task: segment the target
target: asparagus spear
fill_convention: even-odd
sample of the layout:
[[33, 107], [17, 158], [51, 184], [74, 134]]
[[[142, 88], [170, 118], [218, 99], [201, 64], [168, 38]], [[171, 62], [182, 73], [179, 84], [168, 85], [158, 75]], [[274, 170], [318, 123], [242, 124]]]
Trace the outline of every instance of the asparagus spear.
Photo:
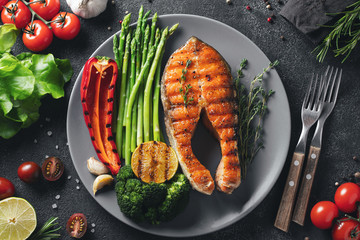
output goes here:
[[150, 69], [148, 77], [146, 83], [146, 85], [144, 93], [145, 96], [144, 101], [144, 138], [145, 142], [150, 140], [150, 115], [149, 117], [150, 109], [150, 100], [151, 94], [150, 94], [156, 70], [159, 63], [160, 56], [165, 46], [166, 41], [168, 37], [169, 32], [168, 28], [165, 28], [163, 32], [159, 43], [157, 47], [155, 56]]
[[161, 68], [161, 64], [164, 53], [164, 48], [163, 51], [161, 53], [159, 63], [157, 66], [157, 68], [155, 76], [155, 86], [153, 98], [153, 140], [156, 141], [161, 141], [161, 136], [159, 122], [159, 106], [160, 90], [160, 86]]
[[140, 84], [142, 81], [145, 71], [149, 68], [155, 53], [155, 47], [151, 47], [149, 52], [145, 63], [139, 74], [139, 75], [136, 79], [135, 83], [130, 94], [129, 100], [127, 108], [126, 123], [126, 130], [125, 151], [125, 159], [126, 165], [130, 164], [131, 158], [130, 143], [131, 131], [130, 127], [131, 119], [131, 110], [133, 106], [137, 92], [138, 92]]
[[[131, 14], [129, 14], [124, 17], [124, 19], [122, 23], [122, 27], [121, 32], [119, 38], [115, 33], [113, 40], [113, 50], [115, 58], [118, 68], [118, 72], [120, 73], [122, 68], [122, 64], [124, 52], [125, 38], [126, 35], [128, 31]], [[116, 90], [114, 94], [114, 113], [113, 111], [114, 116], [117, 116], [117, 107], [119, 103], [118, 94], [119, 96], [120, 86], [119, 87], [120, 83], [121, 80], [119, 76], [119, 81], [117, 81], [118, 83], [116, 86]], [[117, 125], [117, 119], [114, 117], [112, 120], [112, 130], [115, 134], [116, 133]]]
[[126, 40], [125, 51], [123, 61], [122, 71], [121, 80], [120, 99], [118, 113], [116, 135], [116, 144], [119, 154], [120, 157], [121, 155], [122, 145], [123, 125], [123, 118], [125, 105], [126, 91], [126, 79], [127, 75], [128, 61], [130, 44], [131, 36], [131, 32], [127, 34]]
[[[136, 144], [139, 145], [143, 142], [143, 109], [144, 89], [144, 83], [141, 83], [139, 90], [139, 96], [137, 106], [138, 113], [137, 116], [137, 140]], [[144, 31], [144, 40], [142, 44], [143, 45], [142, 58], [142, 59], [146, 59], [148, 50], [148, 46], [150, 29], [148, 25]], [[148, 70], [144, 75], [144, 79], [146, 79], [147, 74]], [[141, 62], [144, 66], [145, 62], [145, 61]]]
[[[164, 138], [161, 131], [159, 123], [159, 109], [160, 89], [161, 68], [161, 65], [163, 57], [165, 50], [165, 48], [163, 48], [160, 57], [159, 62], [157, 66], [155, 77], [155, 86], [153, 100], [153, 137], [154, 141], [164, 141]], [[172, 35], [177, 28], [179, 24], [177, 24], [170, 28], [169, 32], [169, 36]]]
[[[136, 75], [136, 57], [137, 51], [136, 49], [137, 45], [135, 36], [132, 40], [131, 45], [131, 65], [130, 82], [130, 86], [131, 86], [130, 90], [132, 89], [135, 83]], [[134, 107], [132, 110], [132, 121], [131, 128], [133, 129], [131, 139], [131, 149], [135, 149], [136, 145], [136, 127], [137, 121], [136, 123], [137, 117], [137, 109]], [[123, 125], [125, 125], [126, 119], [126, 115], [124, 115], [124, 121]], [[130, 95], [130, 91], [129, 93], [128, 97]]]
[[152, 19], [151, 32], [150, 38], [149, 45], [150, 46], [154, 45], [155, 34], [156, 28], [156, 23], [158, 19], [158, 17], [157, 13], [155, 13]]

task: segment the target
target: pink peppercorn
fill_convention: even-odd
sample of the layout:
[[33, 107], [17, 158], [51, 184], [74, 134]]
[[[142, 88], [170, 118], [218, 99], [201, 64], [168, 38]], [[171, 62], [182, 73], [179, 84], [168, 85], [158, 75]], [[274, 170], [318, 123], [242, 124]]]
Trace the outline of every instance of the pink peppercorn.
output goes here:
[[246, 9], [250, 11], [251, 9], [252, 8], [248, 5], [247, 4]]
[[121, 25], [123, 21], [121, 20], [119, 20], [119, 22]]
[[272, 21], [274, 20], [270, 17], [266, 19], [268, 20], [267, 21], [270, 23], [274, 22]]

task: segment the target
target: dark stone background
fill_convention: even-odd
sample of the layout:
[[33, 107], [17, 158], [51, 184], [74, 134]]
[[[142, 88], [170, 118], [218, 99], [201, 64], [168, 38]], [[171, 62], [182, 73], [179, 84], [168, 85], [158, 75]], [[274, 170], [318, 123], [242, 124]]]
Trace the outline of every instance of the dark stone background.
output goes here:
[[[110, 215], [97, 204], [81, 184], [76, 183], [77, 174], [73, 166], [67, 146], [66, 125], [66, 118], [68, 102], [73, 85], [78, 74], [86, 60], [98, 46], [120, 28], [118, 21], [129, 11], [134, 13], [133, 22], [137, 17], [137, 11], [142, 3], [147, 11], [149, 9], [160, 14], [184, 13], [201, 15], [221, 21], [237, 29], [249, 38], [272, 60], [278, 59], [281, 63], [277, 69], [287, 92], [291, 110], [292, 126], [291, 142], [287, 162], [275, 186], [259, 206], [245, 218], [230, 226], [217, 232], [195, 238], [201, 239], [303, 239], [307, 236], [311, 239], [330, 239], [330, 231], [319, 230], [312, 226], [308, 213], [304, 228], [292, 222], [289, 233], [282, 232], [273, 226], [293, 151], [301, 130], [300, 109], [304, 92], [310, 80], [310, 72], [323, 72], [328, 64], [342, 67], [344, 71], [342, 83], [336, 107], [326, 123], [323, 146], [316, 178], [310, 200], [310, 206], [321, 200], [332, 200], [336, 189], [334, 185], [336, 181], [343, 182], [342, 178], [359, 170], [360, 163], [353, 160], [353, 156], [359, 154], [360, 102], [358, 91], [360, 87], [359, 71], [360, 62], [359, 48], [344, 65], [339, 63], [341, 59], [327, 58], [324, 64], [319, 64], [311, 52], [315, 46], [302, 34], [278, 14], [282, 6], [276, 0], [269, 0], [273, 7], [273, 11], [266, 9], [263, 0], [233, 0], [233, 5], [227, 5], [225, 0], [155, 0], [151, 3], [146, 0], [116, 0], [114, 5], [109, 2], [107, 10], [96, 18], [81, 21], [82, 27], [79, 36], [70, 42], [56, 39], [46, 51], [52, 53], [59, 58], [70, 58], [75, 73], [70, 83], [65, 86], [66, 97], [55, 101], [48, 97], [44, 99], [40, 110], [41, 116], [38, 122], [29, 128], [23, 130], [16, 136], [9, 140], [0, 139], [0, 176], [10, 179], [16, 187], [16, 196], [25, 198], [36, 208], [39, 226], [51, 216], [58, 216], [63, 239], [69, 239], [65, 231], [66, 220], [75, 212], [85, 213], [89, 224], [96, 223], [95, 232], [91, 234], [90, 227], [84, 239], [163, 239], [156, 236], [143, 233], [124, 224]], [[20, 181], [17, 175], [17, 168], [23, 161], [34, 161], [41, 164], [47, 154], [61, 157], [66, 167], [64, 177], [57, 182], [52, 183], [43, 181], [35, 185], [28, 185]], [[26, 50], [19, 38], [13, 49], [14, 55]], [[273, 24], [269, 24], [266, 19], [272, 12], [276, 15]], [[68, 10], [65, 0], [61, 0], [62, 10]], [[51, 206], [54, 202], [59, 206], [55, 211]], [[253, 11], [246, 11], [245, 6], [250, 5]], [[49, 137], [46, 131], [52, 131], [53, 135]], [[57, 194], [62, 197], [58, 200], [54, 199]], [[281, 35], [285, 37], [285, 42], [280, 39]], [[50, 117], [50, 122], [44, 119]], [[75, 189], [80, 184], [80, 190]], [[108, 30], [109, 25], [113, 30]], [[34, 144], [34, 138], [38, 143]], [[54, 148], [58, 145], [59, 149]], [[66, 178], [70, 175], [71, 179]]]

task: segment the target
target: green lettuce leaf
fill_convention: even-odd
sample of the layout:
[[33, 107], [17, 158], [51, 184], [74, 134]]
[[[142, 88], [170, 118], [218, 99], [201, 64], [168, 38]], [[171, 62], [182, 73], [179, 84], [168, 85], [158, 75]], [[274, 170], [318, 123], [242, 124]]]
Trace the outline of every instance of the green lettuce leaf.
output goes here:
[[64, 79], [65, 83], [69, 81], [70, 81], [71, 77], [72, 77], [74, 72], [71, 65], [69, 60], [67, 59], [60, 59], [56, 58], [55, 61], [59, 70], [62, 72]]
[[21, 100], [25, 99], [31, 95], [34, 89], [35, 78], [32, 72], [27, 68], [23, 66], [17, 58], [10, 54], [6, 53], [0, 59], [0, 108], [5, 116], [12, 109], [14, 100]]
[[36, 79], [36, 85], [40, 96], [47, 94], [51, 94], [53, 98], [57, 99], [64, 96], [64, 88], [63, 90], [64, 82], [64, 78], [62, 72], [58, 69], [53, 54], [42, 55], [38, 54], [34, 54], [32, 57], [32, 63], [29, 69], [32, 71]]
[[12, 137], [21, 129], [22, 125], [22, 123], [16, 122], [11, 120], [0, 114], [0, 136], [5, 139], [8, 139]]
[[17, 29], [14, 24], [5, 24], [0, 26], [0, 53], [9, 52], [14, 44], [15, 44], [18, 33], [19, 35], [20, 30]]

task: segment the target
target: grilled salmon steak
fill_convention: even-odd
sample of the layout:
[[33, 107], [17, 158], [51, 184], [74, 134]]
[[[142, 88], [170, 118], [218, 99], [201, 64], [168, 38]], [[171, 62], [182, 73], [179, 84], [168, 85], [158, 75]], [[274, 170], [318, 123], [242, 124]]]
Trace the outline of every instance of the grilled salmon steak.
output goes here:
[[161, 97], [165, 113], [165, 122], [168, 138], [178, 157], [181, 168], [195, 190], [210, 195], [214, 189], [214, 181], [209, 171], [201, 164], [192, 151], [191, 140], [201, 114], [205, 124], [220, 142], [222, 157], [217, 169], [215, 179], [218, 190], [229, 194], [240, 185], [241, 177], [238, 153], [238, 142], [236, 129], [238, 125], [236, 94], [229, 66], [219, 53], [213, 48], [195, 37], [191, 37], [184, 46], [174, 52], [169, 59], [165, 68], [161, 84]]

